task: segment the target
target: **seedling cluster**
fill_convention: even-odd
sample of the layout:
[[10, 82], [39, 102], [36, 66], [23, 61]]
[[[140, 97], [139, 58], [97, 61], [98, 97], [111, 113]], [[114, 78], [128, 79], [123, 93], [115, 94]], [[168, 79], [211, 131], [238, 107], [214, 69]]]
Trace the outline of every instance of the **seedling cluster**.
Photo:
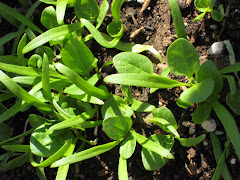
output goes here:
[[[114, 0], [111, 7], [112, 22], [106, 27], [102, 24], [109, 8], [109, 3], [104, 0], [99, 8], [96, 0], [41, 0], [32, 5], [26, 15], [22, 15], [10, 7], [0, 2], [0, 15], [19, 28], [17, 32], [8, 34], [0, 39], [0, 47], [15, 37], [11, 55], [0, 55], [0, 146], [8, 151], [0, 156], [1, 169], [10, 170], [23, 165], [28, 159], [35, 168], [40, 179], [46, 179], [44, 167], [58, 168], [56, 179], [65, 179], [68, 173], [69, 165], [78, 162], [88, 159], [108, 151], [117, 146], [119, 147], [119, 153], [118, 176], [120, 180], [128, 179], [127, 162], [134, 152], [137, 143], [142, 146], [142, 161], [145, 169], [151, 171], [159, 169], [165, 165], [169, 159], [174, 159], [173, 150], [174, 140], [179, 141], [182, 146], [193, 146], [205, 140], [205, 134], [194, 138], [181, 138], [178, 132], [177, 122], [171, 111], [165, 107], [159, 107], [134, 99], [131, 91], [130, 86], [148, 87], [152, 93], [159, 89], [164, 89], [184, 86], [189, 88], [182, 92], [176, 103], [183, 108], [187, 108], [197, 103], [198, 107], [194, 112], [192, 119], [196, 124], [200, 124], [206, 120], [213, 109], [223, 125], [229, 138], [222, 154], [219, 139], [213, 134], [211, 135], [218, 164], [215, 179], [222, 174], [224, 177], [231, 177], [224, 160], [232, 144], [239, 159], [240, 157], [240, 135], [236, 122], [228, 111], [218, 100], [223, 87], [223, 77], [229, 81], [230, 91], [226, 98], [227, 104], [239, 116], [239, 94], [234, 77], [228, 74], [240, 71], [239, 63], [218, 70], [212, 61], [207, 61], [200, 66], [198, 53], [192, 44], [188, 41], [182, 20], [181, 13], [176, 0], [169, 0], [171, 10], [178, 38], [168, 49], [167, 54], [168, 67], [159, 75], [153, 73], [153, 66], [151, 60], [140, 53], [147, 50], [152, 52], [162, 61], [161, 56], [152, 46], [128, 43], [120, 41], [126, 29], [120, 19], [120, 11], [124, 0]], [[167, 135], [155, 134], [149, 137], [145, 137], [133, 128], [133, 114], [137, 113], [152, 113], [151, 122], [159, 126]], [[7, 124], [8, 120], [19, 112], [27, 111], [33, 106], [38, 110], [39, 114], [29, 114], [27, 121], [32, 128], [15, 137], [10, 137], [10, 130]], [[85, 43], [94, 38], [100, 45], [106, 48], [115, 48], [124, 52], [115, 55], [112, 61], [105, 64], [99, 68], [98, 61]], [[120, 84], [125, 98], [110, 93], [104, 84], [97, 85], [101, 77], [99, 70], [113, 63], [118, 73], [104, 78], [105, 83]], [[105, 144], [97, 145], [97, 140], [89, 140], [85, 133], [88, 128], [96, 128], [101, 127], [111, 141]], [[28, 19], [41, 2], [49, 4], [41, 13], [41, 23], [48, 30], [44, 32]], [[196, 9], [204, 13], [211, 12], [213, 18], [219, 17], [213, 8], [215, 1], [201, 1], [195, 0]], [[74, 8], [75, 16], [74, 23], [68, 24], [64, 22], [65, 10], [70, 7]], [[188, 76], [189, 82], [185, 83], [168, 78], [169, 72], [182, 76]], [[2, 102], [15, 97], [16, 101], [12, 107], [6, 108]], [[23, 138], [30, 134], [30, 141], [28, 145], [23, 145]], [[100, 27], [106, 29], [107, 33], [99, 31]], [[94, 146], [86, 149], [86, 144]], [[50, 43], [50, 47], [44, 44]]]

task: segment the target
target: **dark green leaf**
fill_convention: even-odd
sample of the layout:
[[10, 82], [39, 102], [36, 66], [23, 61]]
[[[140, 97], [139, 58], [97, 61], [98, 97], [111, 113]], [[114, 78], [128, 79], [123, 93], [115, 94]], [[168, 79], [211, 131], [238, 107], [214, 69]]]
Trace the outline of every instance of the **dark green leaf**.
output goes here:
[[240, 115], [240, 91], [239, 89], [234, 92], [229, 92], [226, 98], [226, 101], [228, 105], [235, 114]]
[[196, 145], [203, 141], [206, 137], [206, 136], [205, 134], [201, 134], [203, 135], [193, 138], [182, 138], [178, 139], [181, 145], [185, 147], [195, 146]]
[[[144, 167], [146, 170], [151, 171], [157, 170], [161, 168], [167, 163], [168, 159], [150, 150], [143, 147], [141, 152], [142, 160]], [[171, 136], [167, 135], [157, 134], [151, 135], [148, 139], [160, 145], [166, 149], [167, 149], [170, 151], [174, 143], [174, 139]]]
[[10, 138], [10, 129], [6, 124], [2, 123], [0, 123], [0, 141], [4, 141]]
[[196, 79], [198, 83], [199, 83], [205, 80], [206, 79], [212, 79], [214, 82], [214, 92], [218, 93], [221, 92], [221, 91], [223, 87], [223, 82], [222, 77], [219, 71], [215, 65], [212, 61], [208, 60], [200, 66], [196, 73]]
[[181, 94], [179, 98], [182, 101], [186, 103], [194, 103], [201, 102], [205, 100], [212, 94], [214, 87], [214, 82], [210, 79], [205, 79], [205, 80], [198, 84], [194, 85], [190, 88], [186, 90], [182, 93]]
[[117, 116], [113, 117], [109, 117], [103, 120], [103, 124], [102, 122], [104, 132], [112, 139], [115, 140], [119, 140], [119, 139], [124, 137], [128, 132], [129, 134], [130, 129], [132, 125], [132, 119], [130, 117], [120, 116]]
[[86, 76], [88, 76], [90, 71], [95, 67], [93, 67], [94, 57], [92, 53], [86, 45], [82, 42], [74, 38], [68, 41], [68, 42], [63, 49], [61, 53], [63, 64], [79, 74]]
[[223, 68], [223, 69], [220, 70], [221, 75], [222, 74], [226, 74], [240, 71], [240, 62], [233, 64]]
[[198, 53], [194, 46], [188, 41], [185, 39], [182, 38], [178, 39], [170, 45], [167, 51], [167, 59], [168, 65], [170, 68], [170, 69], [174, 74], [182, 76], [188, 76], [189, 78], [193, 77], [193, 74], [199, 67], [200, 66]]
[[200, 124], [206, 120], [209, 116], [212, 110], [212, 104], [208, 102], [204, 102], [200, 103], [198, 108], [196, 109], [195, 110], [192, 117], [192, 121], [197, 124]]
[[1, 146], [2, 148], [10, 151], [19, 152], [31, 152], [30, 147], [29, 145], [21, 145], [18, 144], [14, 145], [5, 145]]
[[[73, 135], [71, 131], [70, 130], [52, 131], [49, 130], [47, 125], [44, 124], [35, 129], [31, 136], [30, 140], [30, 144], [31, 152], [34, 154], [38, 156], [46, 157], [50, 157], [51, 156], [55, 153], [64, 145], [65, 141], [69, 140], [69, 139], [73, 138]], [[60, 133], [57, 135], [55, 135], [55, 133]]]
[[84, 18], [88, 20], [96, 20], [99, 14], [99, 8], [97, 2], [94, 0], [76, 0], [76, 2], [74, 6], [74, 8], [76, 15], [79, 19]]
[[222, 21], [225, 15], [222, 15], [219, 11], [215, 10], [212, 10], [211, 13], [211, 15], [214, 20], [219, 22]]
[[216, 114], [222, 123], [229, 137], [239, 159], [240, 159], [240, 143], [239, 138], [240, 140], [240, 135], [237, 124], [236, 123], [234, 119], [227, 109], [220, 103], [218, 101], [214, 101], [212, 105], [213, 105], [213, 108]]

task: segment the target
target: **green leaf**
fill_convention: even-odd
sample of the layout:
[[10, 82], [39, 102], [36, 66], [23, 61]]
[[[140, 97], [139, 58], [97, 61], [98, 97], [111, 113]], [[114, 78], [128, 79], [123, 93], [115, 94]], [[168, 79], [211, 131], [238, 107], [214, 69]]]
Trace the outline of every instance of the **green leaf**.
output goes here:
[[1, 123], [0, 124], [0, 141], [4, 141], [10, 138], [10, 130], [9, 126], [5, 125], [7, 124]]
[[89, 20], [96, 20], [99, 14], [99, 8], [97, 2], [94, 0], [76, 0], [76, 2], [74, 6], [74, 8], [76, 15], [79, 19], [83, 18]]
[[195, 0], [194, 3], [195, 7], [201, 12], [211, 12], [211, 11], [213, 8], [216, 1], [217, 0]]
[[214, 84], [213, 80], [210, 79], [206, 79], [201, 82], [201, 83], [194, 85], [190, 88], [186, 90], [182, 93], [181, 94], [179, 98], [182, 101], [186, 103], [192, 103], [202, 102], [208, 98], [212, 93], [214, 88]]
[[127, 160], [120, 156], [119, 158], [118, 171], [118, 176], [119, 180], [128, 180], [127, 164]]
[[145, 137], [134, 131], [132, 132], [136, 137], [137, 141], [142, 147], [147, 149], [148, 150], [152, 151], [163, 157], [165, 157], [169, 159], [174, 159], [174, 157], [170, 152], [170, 150], [165, 148], [161, 145]]
[[[223, 155], [221, 147], [221, 144], [219, 139], [215, 133], [210, 133], [211, 140], [213, 148], [214, 154], [217, 164], [220, 162], [221, 158], [222, 154]], [[232, 178], [227, 166], [227, 165], [224, 161], [222, 172], [218, 172], [221, 174], [222, 174], [222, 175], [224, 179], [228, 179], [231, 180]]]
[[86, 159], [92, 158], [93, 157], [97, 155], [99, 155], [107, 151], [108, 151], [113, 148], [117, 145], [118, 145], [120, 141], [115, 141], [105, 144], [94, 147], [91, 148], [74, 154], [70, 156], [66, 157], [55, 162], [51, 165], [51, 168], [58, 167], [63, 165], [70, 164], [82, 161]]
[[57, 38], [67, 35], [81, 28], [80, 23], [73, 23], [75, 24], [64, 25], [54, 28], [51, 29], [43, 33], [39, 36], [38, 36], [31, 41], [25, 46], [23, 50], [23, 54], [27, 53], [36, 48], [41, 46], [46, 43]]
[[1, 163], [1, 168], [5, 169], [6, 170], [12, 170], [23, 165], [28, 159], [29, 157], [29, 153], [26, 153], [13, 159], [6, 163]]
[[56, 12], [53, 6], [48, 6], [50, 7], [46, 7], [42, 12], [40, 22], [41, 20], [42, 25], [48, 29], [51, 29], [59, 26], [57, 21]]
[[42, 2], [48, 4], [56, 5], [57, 4], [57, 0], [39, 0]]
[[133, 102], [132, 92], [130, 87], [125, 85], [121, 85], [122, 91], [122, 92], [126, 98], [126, 100], [128, 104], [132, 104]]
[[212, 61], [208, 60], [209, 61], [204, 62], [199, 68], [196, 73], [196, 79], [198, 83], [199, 83], [205, 80], [206, 79], [212, 79], [214, 82], [214, 92], [218, 93], [221, 92], [221, 91], [223, 87], [223, 82], [222, 77], [219, 71], [215, 65]]
[[152, 74], [153, 72], [153, 66], [151, 61], [150, 60], [150, 59], [143, 55], [130, 52], [123, 52], [114, 56], [113, 61], [114, 65], [116, 69], [119, 73], [131, 73], [148, 74]]
[[109, 8], [109, 4], [107, 0], [103, 0], [101, 6], [99, 10], [99, 16], [98, 14], [96, 29], [98, 29], [101, 25], [104, 19]]
[[[168, 159], [150, 150], [143, 147], [141, 152], [142, 160], [144, 167], [146, 170], [151, 171], [157, 170], [161, 168], [167, 163]], [[170, 151], [174, 143], [174, 139], [171, 136], [167, 135], [158, 134], [154, 134], [148, 138], [150, 140]]]
[[67, 151], [70, 146], [72, 142], [71, 138], [70, 140], [66, 141], [62, 147], [58, 149], [55, 153], [48, 158], [42, 162], [40, 163], [36, 163], [33, 158], [33, 154], [31, 153], [29, 158], [30, 162], [33, 167], [46, 167], [50, 165], [57, 160], [61, 158], [66, 151]]
[[182, 38], [178, 39], [170, 45], [167, 51], [167, 61], [171, 71], [175, 74], [181, 76], [188, 76], [189, 78], [193, 77], [193, 74], [199, 67], [200, 66], [198, 53], [194, 46], [188, 41], [185, 39]]
[[23, 34], [24, 32], [24, 30], [21, 31], [13, 32], [7, 34], [0, 38], [0, 46], [2, 46], [6, 43], [15, 38]]
[[144, 102], [138, 101], [135, 99], [133, 99], [133, 105], [132, 103], [131, 107], [133, 111], [142, 112], [151, 112], [155, 109], [157, 108], [155, 106]]
[[57, 21], [59, 25], [64, 24], [64, 19], [65, 13], [69, 0], [58, 0], [56, 6], [56, 15]]
[[92, 25], [92, 23], [87, 20], [82, 18], [81, 20], [80, 18], [80, 20], [85, 27], [89, 30], [91, 34], [98, 43], [102, 46], [108, 48], [112, 48], [116, 46], [120, 40], [122, 36], [119, 36], [115, 38], [111, 41], [106, 40], [102, 34]]
[[26, 18], [21, 14], [12, 8], [8, 6], [1, 2], [0, 3], [0, 11], [2, 11], [7, 14], [13, 17], [19, 21], [26, 25], [32, 29], [40, 33], [42, 33], [42, 30], [40, 29], [34, 24], [29, 20]]
[[222, 21], [225, 15], [221, 14], [220, 12], [216, 10], [212, 10], [211, 12], [211, 16], [214, 20], [218, 22]]
[[47, 111], [51, 111], [53, 107], [48, 104], [42, 102], [37, 99], [33, 96], [31, 95], [16, 83], [9, 77], [4, 73], [1, 70], [0, 73], [0, 81], [14, 94], [18, 97], [30, 104], [31, 104], [42, 110]]
[[193, 138], [180, 138], [178, 139], [181, 145], [185, 147], [195, 146], [196, 145], [203, 141], [206, 137], [206, 136], [205, 134], [201, 134], [203, 135]]
[[240, 62], [233, 64], [223, 68], [223, 69], [220, 70], [221, 75], [222, 74], [226, 74], [240, 71]]
[[50, 130], [58, 130], [67, 128], [72, 127], [72, 128], [79, 127], [85, 128], [81, 126], [87, 119], [89, 119], [93, 118], [93, 117], [97, 110], [95, 107], [94, 109], [92, 109], [77, 116], [72, 117], [56, 124], [50, 127]]
[[30, 114], [28, 118], [29, 122], [33, 128], [36, 128], [45, 123], [46, 119], [44, 117], [33, 114]]
[[169, 124], [171, 123], [166, 120], [162, 118], [153, 118], [151, 119], [150, 120], [150, 121], [156, 124], [162, 129], [167, 132], [172, 133], [178, 140], [180, 137], [180, 136], [176, 129], [172, 126], [174, 125]]
[[203, 101], [205, 102], [200, 103], [198, 108], [196, 109], [195, 110], [192, 116], [192, 121], [197, 124], [200, 124], [206, 120], [209, 116], [212, 110], [212, 104], [208, 102]]
[[194, 22], [199, 21], [204, 18], [205, 14], [207, 13], [205, 12], [204, 12], [200, 14], [192, 21]]
[[93, 67], [94, 57], [92, 53], [86, 45], [82, 42], [74, 38], [70, 39], [63, 49], [61, 53], [63, 64], [68, 67], [77, 73], [86, 76], [88, 76], [90, 71], [95, 67]]
[[52, 96], [50, 83], [49, 72], [49, 62], [48, 58], [46, 54], [45, 53], [43, 58], [42, 73], [42, 79], [43, 93], [44, 97], [48, 100], [48, 102], [52, 103], [52, 98], [53, 100]]
[[135, 150], [136, 144], [136, 138], [133, 133], [129, 133], [128, 137], [124, 140], [120, 146], [119, 153], [121, 157], [125, 159], [129, 159], [131, 157]]
[[118, 21], [121, 21], [120, 16], [120, 12], [122, 4], [126, 1], [124, 0], [113, 0], [113, 2], [111, 8], [111, 12], [114, 19]]
[[96, 97], [100, 99], [106, 99], [112, 95], [105, 91], [101, 89], [95, 87], [90, 84], [82, 78], [76, 73], [69, 68], [60, 63], [56, 63], [55, 66], [59, 71], [63, 74], [79, 88], [88, 94]]
[[171, 13], [175, 28], [176, 32], [178, 38], [183, 38], [187, 39], [187, 35], [185, 29], [184, 23], [183, 22], [183, 18], [178, 4], [177, 0], [168, 0], [169, 5], [171, 10]]
[[120, 116], [117, 116], [113, 117], [109, 117], [103, 120], [103, 124], [102, 122], [104, 132], [112, 139], [115, 140], [120, 140], [118, 139], [122, 138], [129, 132], [132, 125], [132, 119], [130, 117]]
[[175, 118], [173, 114], [169, 109], [165, 107], [163, 107], [155, 109], [152, 113], [153, 115], [153, 117], [157, 118], [161, 118], [167, 120], [177, 131], [178, 126]]
[[120, 36], [121, 38], [125, 30], [125, 27], [121, 21], [112, 21], [112, 22], [108, 24], [107, 29], [107, 33], [112, 37], [118, 37]]
[[240, 159], [240, 143], [239, 138], [240, 140], [240, 135], [237, 124], [236, 123], [234, 119], [227, 109], [220, 103], [218, 101], [214, 101], [212, 105], [213, 105], [213, 108], [216, 114], [222, 123], [229, 137], [239, 159]]
[[164, 77], [159, 76], [154, 74], [145, 74], [129, 73], [125, 73], [123, 74], [116, 74], [108, 76], [105, 79], [104, 77], [104, 81], [108, 83], [112, 83], [124, 85], [136, 86], [153, 88], [157, 88], [164, 89], [176, 87], [181, 86], [190, 86], [189, 84], [180, 82]]
[[234, 92], [229, 92], [227, 96], [226, 95], [226, 100], [227, 104], [235, 114], [240, 115], [240, 102], [239, 104], [240, 100], [240, 91], [239, 89]]
[[31, 152], [30, 147], [29, 145], [20, 145], [16, 144], [18, 145], [5, 145], [1, 146], [2, 148], [10, 151], [19, 152]]
[[105, 119], [110, 118], [108, 117], [121, 116], [131, 117], [133, 113], [133, 111], [121, 97], [117, 96], [113, 96], [113, 97], [108, 98], [105, 102], [101, 109], [102, 118]]
[[[74, 137], [73, 136], [72, 132], [70, 130], [52, 131], [51, 131], [47, 128], [50, 128], [45, 124], [43, 124], [34, 130], [34, 131], [31, 135], [30, 140], [30, 144], [31, 152], [36, 155], [39, 156], [45, 157], [49, 157], [56, 153], [64, 144], [66, 140], [67, 141]], [[56, 134], [57, 132], [57, 136]]]

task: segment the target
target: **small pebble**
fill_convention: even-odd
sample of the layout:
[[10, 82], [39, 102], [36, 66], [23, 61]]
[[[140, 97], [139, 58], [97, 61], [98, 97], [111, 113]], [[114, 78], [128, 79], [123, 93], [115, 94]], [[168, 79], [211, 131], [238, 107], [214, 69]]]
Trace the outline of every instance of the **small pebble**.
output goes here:
[[204, 129], [208, 132], [214, 132], [215, 131], [217, 126], [215, 120], [213, 119], [207, 118], [209, 119], [207, 119], [202, 123], [201, 124], [201, 125], [203, 128]]
[[204, 146], [208, 146], [208, 142], [205, 140], [204, 139], [203, 144]]
[[209, 50], [209, 55], [220, 55], [224, 53], [225, 47], [224, 42], [220, 41], [221, 42], [216, 42], [212, 44]]
[[138, 3], [143, 4], [145, 1], [146, 0], [137, 0]]
[[224, 135], [224, 132], [222, 131], [215, 131], [215, 134], [219, 136], [222, 135]]
[[211, 27], [209, 28], [216, 30], [218, 29], [218, 26], [214, 24], [213, 24], [209, 26]]
[[232, 165], [235, 165], [236, 163], [236, 158], [232, 158], [230, 162], [231, 162]]

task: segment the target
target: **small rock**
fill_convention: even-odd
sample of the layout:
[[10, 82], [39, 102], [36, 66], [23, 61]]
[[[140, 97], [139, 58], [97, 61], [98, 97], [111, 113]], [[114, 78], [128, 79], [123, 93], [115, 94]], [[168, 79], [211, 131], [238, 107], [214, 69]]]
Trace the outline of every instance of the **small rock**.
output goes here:
[[206, 119], [202, 124], [201, 122], [201, 125], [203, 128], [204, 129], [208, 132], [214, 132], [216, 129], [217, 125], [214, 119], [211, 119], [210, 118]]
[[203, 144], [204, 146], [208, 146], [208, 142], [205, 140], [204, 139]]
[[145, 1], [146, 0], [137, 0], [138, 3], [143, 4]]
[[235, 165], [236, 163], [236, 158], [232, 158], [230, 162], [231, 162], [232, 165]]
[[218, 29], [218, 26], [214, 24], [213, 24], [209, 26], [211, 27], [209, 28], [216, 30]]
[[222, 135], [224, 135], [224, 132], [220, 131], [215, 131], [215, 134], [219, 136]]
[[224, 42], [220, 41], [221, 42], [216, 42], [212, 44], [209, 50], [209, 55], [220, 55], [224, 53], [225, 47]]

